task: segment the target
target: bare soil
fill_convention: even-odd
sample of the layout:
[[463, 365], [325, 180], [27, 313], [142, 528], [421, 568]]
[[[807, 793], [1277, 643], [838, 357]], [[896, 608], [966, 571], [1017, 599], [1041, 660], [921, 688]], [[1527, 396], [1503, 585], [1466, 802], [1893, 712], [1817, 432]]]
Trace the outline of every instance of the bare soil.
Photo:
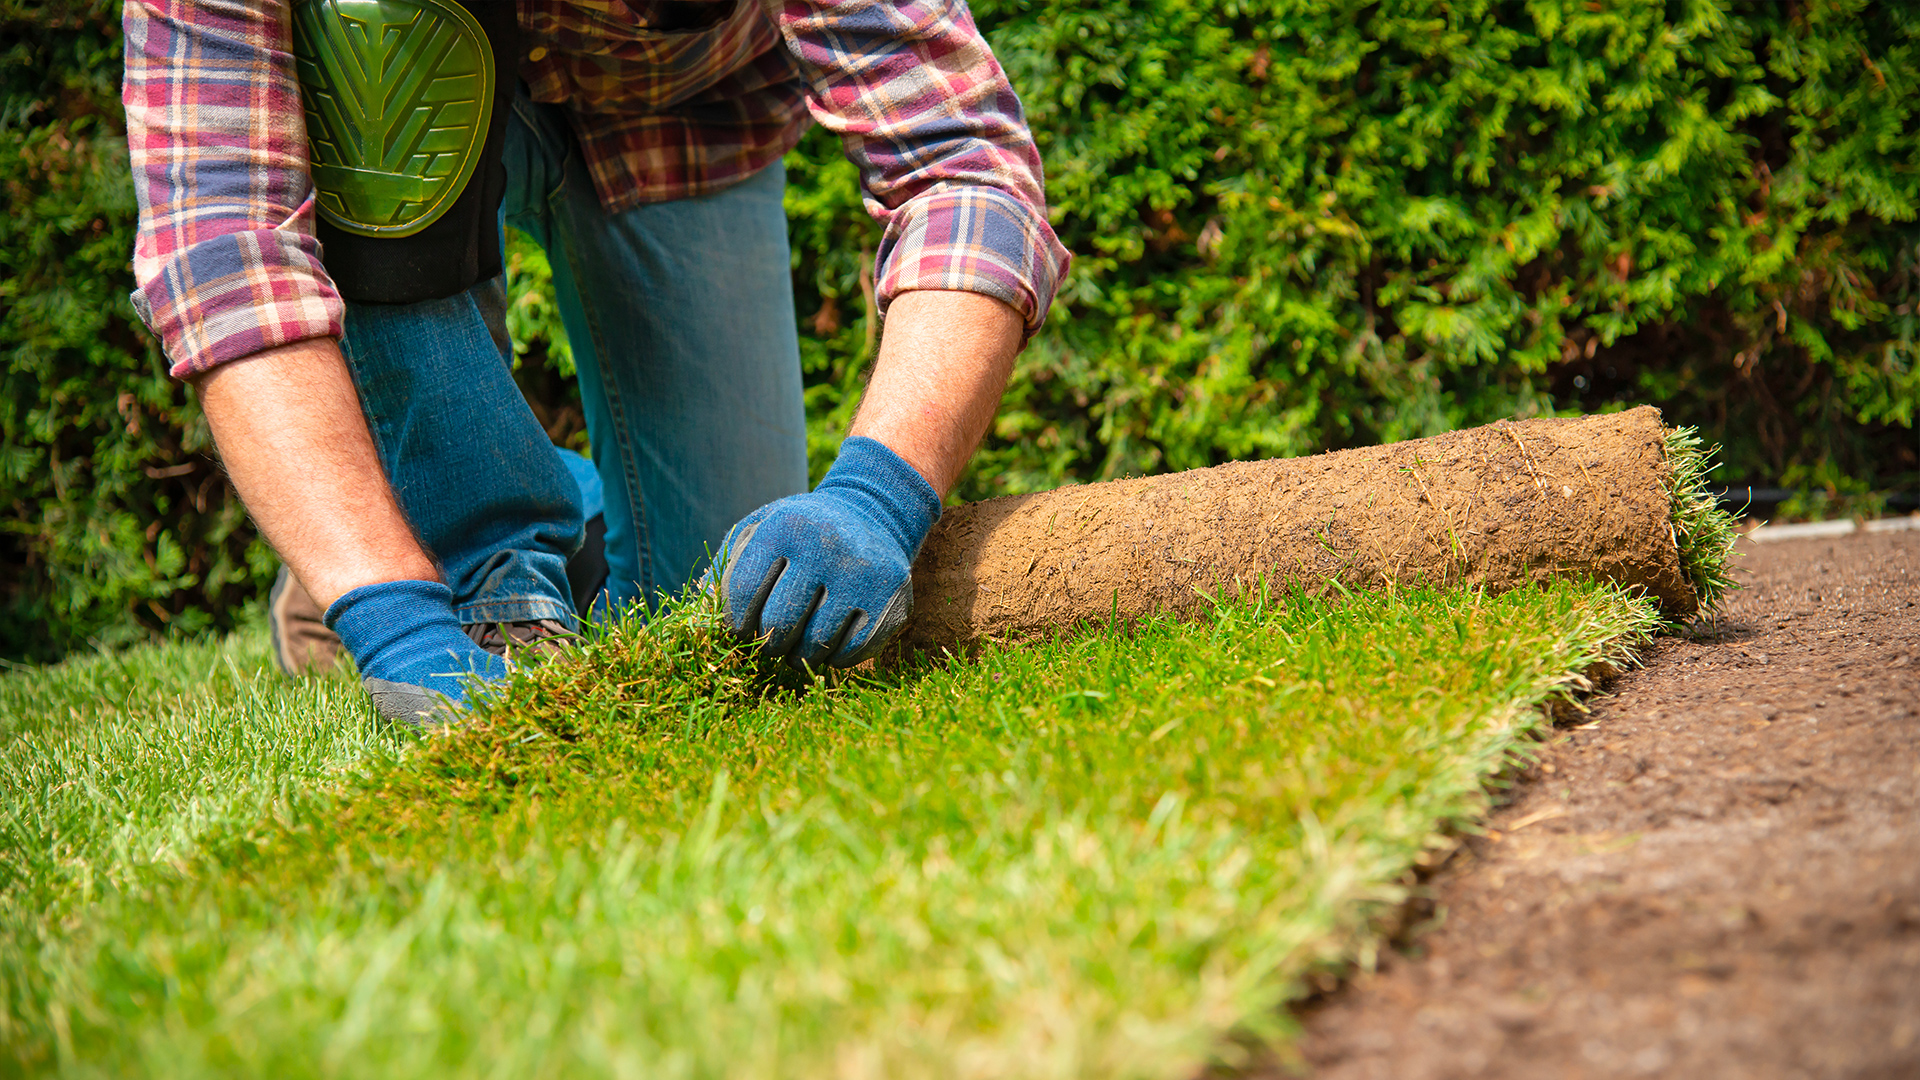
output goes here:
[[1730, 596], [1717, 625], [1654, 645], [1644, 668], [1621, 675], [1588, 716], [1555, 736], [1511, 792], [1511, 801], [1427, 884], [1439, 929], [1414, 938], [1413, 947], [1302, 1010], [1305, 1061], [1271, 1073], [1335, 1080], [1482, 1077], [1920, 1078], [1920, 533], [1742, 546], [1745, 589]]
[[1670, 523], [1664, 426], [1656, 409], [1644, 407], [1616, 414], [1500, 423], [1428, 438], [1302, 458], [1238, 463], [1151, 478], [1116, 481], [985, 501], [949, 511], [930, 536], [914, 569], [915, 611], [902, 636], [907, 647], [932, 650], [988, 638], [1016, 641], [1091, 621], [1195, 610], [1206, 603], [1201, 593], [1233, 593], [1261, 578], [1323, 590], [1329, 578], [1353, 589], [1419, 583], [1510, 588], [1562, 573], [1641, 585], [1675, 616], [1692, 615], [1698, 602], [1681, 569]]

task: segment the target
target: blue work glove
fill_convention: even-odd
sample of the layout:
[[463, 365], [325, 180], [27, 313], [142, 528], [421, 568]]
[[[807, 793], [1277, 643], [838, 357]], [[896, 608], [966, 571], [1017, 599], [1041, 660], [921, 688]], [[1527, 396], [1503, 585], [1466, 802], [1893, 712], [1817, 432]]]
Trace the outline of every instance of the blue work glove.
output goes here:
[[326, 610], [323, 619], [355, 661], [365, 686], [382, 717], [423, 725], [456, 719], [464, 702], [468, 679], [497, 680], [508, 675], [507, 661], [480, 648], [463, 631], [453, 611], [451, 590], [443, 583], [419, 580], [404, 580], [363, 586], [345, 593]]
[[763, 655], [811, 668], [852, 666], [874, 654], [900, 631], [912, 609], [911, 566], [926, 535], [941, 513], [940, 499], [926, 479], [885, 445], [868, 437], [847, 438], [832, 469], [812, 493], [790, 496], [762, 507], [732, 527], [723, 545], [719, 585], [731, 629], [746, 640], [764, 640]]

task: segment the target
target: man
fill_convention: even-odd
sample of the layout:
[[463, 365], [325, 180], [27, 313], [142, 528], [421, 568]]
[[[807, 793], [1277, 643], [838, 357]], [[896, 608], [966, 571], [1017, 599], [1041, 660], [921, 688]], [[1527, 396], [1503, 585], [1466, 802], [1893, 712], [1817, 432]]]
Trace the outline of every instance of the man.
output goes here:
[[[229, 474], [256, 521], [348, 649], [383, 715], [419, 719], [461, 699], [468, 679], [502, 676], [505, 645], [567, 627], [573, 607], [564, 567], [582, 532], [581, 491], [517, 394], [509, 374], [497, 227], [502, 216], [546, 246], [577, 364], [595, 466], [604, 488], [609, 603], [651, 600], [688, 582], [723, 538], [730, 557], [718, 581], [733, 628], [775, 655], [812, 666], [858, 663], [897, 631], [911, 603], [909, 565], [996, 407], [1017, 350], [1041, 322], [1069, 259], [1046, 223], [1039, 162], [1010, 86], [960, 0], [728, 0], [480, 3], [473, 0], [128, 0], [125, 104], [141, 217], [134, 301], [182, 377], [194, 380]], [[884, 235], [876, 275], [885, 333], [865, 398], [828, 478], [805, 494], [804, 430], [779, 161], [812, 120], [841, 134]]]

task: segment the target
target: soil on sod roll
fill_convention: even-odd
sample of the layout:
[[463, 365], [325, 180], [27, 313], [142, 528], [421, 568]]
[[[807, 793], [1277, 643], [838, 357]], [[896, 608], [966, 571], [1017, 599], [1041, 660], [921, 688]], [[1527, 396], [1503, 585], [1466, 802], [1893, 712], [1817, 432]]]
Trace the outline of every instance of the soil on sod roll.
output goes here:
[[904, 633], [905, 646], [932, 651], [985, 639], [1022, 641], [1086, 621], [1195, 610], [1211, 595], [1232, 594], [1264, 577], [1276, 586], [1375, 588], [1391, 584], [1512, 588], [1564, 573], [1644, 587], [1672, 618], [1694, 615], [1700, 599], [1683, 568], [1673, 523], [1668, 432], [1654, 407], [1610, 415], [1508, 422], [1412, 441], [1301, 458], [1237, 463], [1157, 477], [1100, 483], [971, 504], [948, 511], [929, 538], [914, 568], [915, 612]]
[[[1471, 839], [1429, 885], [1437, 930], [1415, 937], [1410, 949], [1304, 1010], [1306, 1071], [1318, 1080], [1663, 1076], [1717, 1078], [1920, 1078], [1920, 533], [1742, 545], [1741, 590], [1728, 595], [1717, 625], [1654, 644], [1643, 668], [1624, 673], [1586, 716], [1551, 740], [1481, 837]], [[1262, 1076], [1298, 1075], [1276, 1064]]]

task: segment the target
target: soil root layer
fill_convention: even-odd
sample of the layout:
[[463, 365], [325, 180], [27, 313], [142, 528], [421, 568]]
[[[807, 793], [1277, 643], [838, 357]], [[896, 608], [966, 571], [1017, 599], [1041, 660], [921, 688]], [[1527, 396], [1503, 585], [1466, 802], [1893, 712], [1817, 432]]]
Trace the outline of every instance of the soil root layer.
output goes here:
[[1657, 409], [1643, 407], [1612, 415], [1510, 421], [1391, 445], [1347, 450], [1305, 458], [1233, 463], [1200, 470], [998, 498], [949, 510], [930, 536], [914, 568], [915, 612], [903, 635], [906, 647], [934, 651], [993, 640], [1027, 640], [1084, 622], [1193, 611], [1213, 596], [1234, 595], [1265, 577], [1273, 588], [1298, 585], [1318, 593], [1334, 582], [1352, 589], [1426, 585], [1504, 590], [1564, 575], [1602, 579], [1645, 589], [1671, 618], [1692, 616], [1699, 602], [1682, 569], [1672, 524], [1665, 428]]

